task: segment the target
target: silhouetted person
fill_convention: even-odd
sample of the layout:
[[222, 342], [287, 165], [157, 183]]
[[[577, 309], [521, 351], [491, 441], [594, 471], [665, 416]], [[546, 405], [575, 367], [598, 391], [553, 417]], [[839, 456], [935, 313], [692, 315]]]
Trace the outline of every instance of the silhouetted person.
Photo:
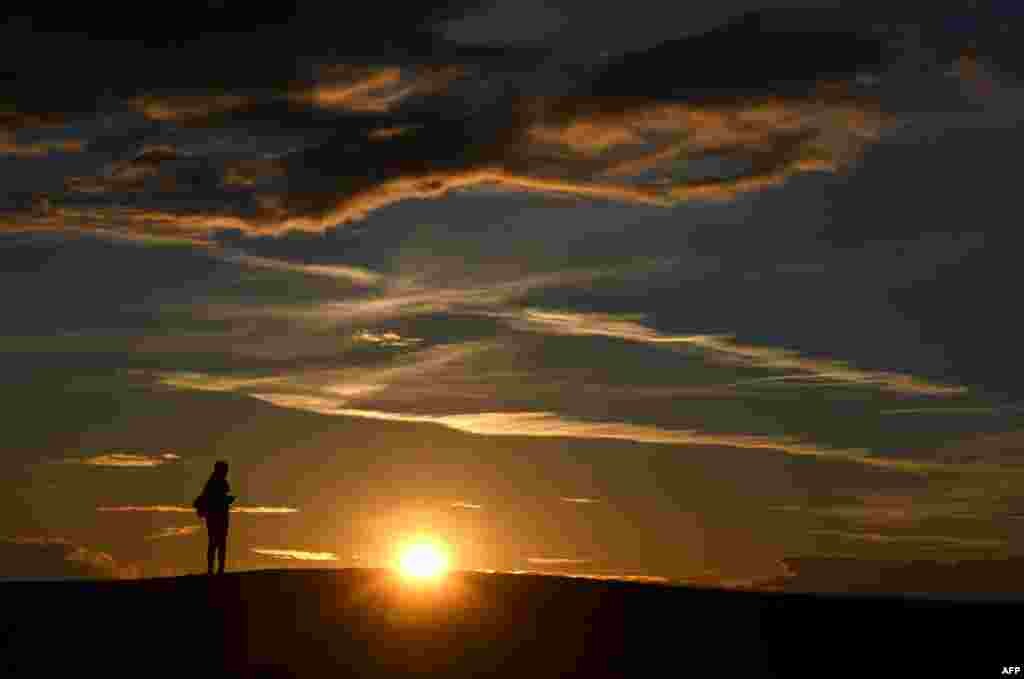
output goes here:
[[229, 465], [224, 461], [218, 461], [202, 492], [195, 504], [200, 516], [205, 519], [208, 535], [207, 570], [208, 576], [213, 574], [215, 554], [218, 558], [218, 574], [224, 574], [226, 555], [226, 544], [229, 521], [229, 508], [235, 497], [229, 494], [230, 488], [226, 478]]

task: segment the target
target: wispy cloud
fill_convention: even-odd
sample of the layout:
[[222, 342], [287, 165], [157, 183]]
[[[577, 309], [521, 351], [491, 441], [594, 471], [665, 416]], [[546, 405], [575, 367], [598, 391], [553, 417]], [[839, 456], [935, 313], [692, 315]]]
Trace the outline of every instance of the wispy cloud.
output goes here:
[[192, 535], [199, 531], [201, 526], [197, 524], [195, 525], [175, 526], [163, 528], [155, 533], [149, 535], [144, 538], [146, 540], [152, 540], [173, 537], [182, 537]]
[[[188, 506], [166, 505], [118, 505], [114, 506], [100, 506], [95, 509], [101, 512], [132, 512], [155, 513], [195, 513], [195, 509]], [[298, 509], [289, 507], [261, 506], [234, 506], [229, 510], [233, 513], [250, 514], [289, 514], [298, 512]]]
[[[505, 571], [510, 574], [521, 575], [537, 575], [613, 581], [637, 582], [659, 584], [667, 584], [674, 581], [668, 577], [642, 574], [592, 573], [577, 573], [554, 571], [518, 569], [520, 570]], [[500, 572], [502, 571], [481, 571], [489, 573]]]
[[483, 313], [513, 302], [541, 289], [584, 284], [616, 272], [609, 270], [571, 270], [534, 274], [512, 279], [462, 284], [441, 284], [419, 277], [400, 276], [387, 279], [377, 279], [380, 288], [372, 294], [355, 298], [319, 303], [307, 307], [270, 305], [259, 308], [218, 305], [210, 305], [197, 310], [202, 316], [217, 319], [242, 319], [256, 317], [269, 317], [308, 323], [313, 326], [330, 327], [343, 324], [365, 323], [444, 312]]
[[377, 333], [367, 330], [362, 330], [357, 332], [353, 335], [353, 339], [358, 342], [381, 346], [400, 347], [414, 346], [424, 341], [422, 338], [410, 337], [404, 337], [395, 332], [387, 331]]
[[55, 536], [17, 536], [0, 539], [0, 546], [7, 545], [9, 549], [3, 549], [3, 558], [0, 562], [0, 571], [6, 574], [52, 577], [132, 578], [140, 577], [137, 565], [118, 562], [111, 554], [84, 546], [66, 538]]
[[581, 497], [561, 497], [560, 500], [564, 502], [580, 504], [592, 504], [600, 502], [600, 500], [595, 498]]
[[290, 96], [295, 101], [308, 103], [330, 110], [342, 110], [363, 113], [380, 113], [387, 112], [409, 97], [438, 92], [459, 75], [461, 70], [456, 67], [426, 68], [412, 68], [361, 66], [338, 66], [321, 70], [314, 83], [302, 89], [296, 89]]
[[338, 556], [333, 553], [327, 552], [315, 552], [299, 550], [284, 549], [252, 548], [253, 552], [266, 556], [288, 560], [311, 561], [333, 561], [338, 560]]
[[89, 457], [77, 458], [67, 458], [60, 461], [61, 463], [105, 467], [152, 468], [175, 462], [181, 459], [178, 455], [171, 453], [152, 455], [128, 453], [108, 453]]
[[482, 508], [483, 506], [480, 504], [459, 501], [451, 504], [450, 507], [458, 509], [466, 509], [477, 510]]
[[582, 559], [558, 557], [528, 557], [527, 562], [542, 565], [566, 565], [587, 563], [591, 560], [588, 559]]
[[733, 364], [776, 370], [801, 370], [801, 375], [763, 378], [767, 380], [810, 379], [823, 380], [835, 383], [866, 384], [890, 391], [934, 396], [960, 394], [967, 390], [963, 387], [937, 384], [910, 376], [892, 372], [860, 370], [839, 361], [804, 357], [794, 351], [777, 348], [737, 344], [729, 335], [668, 335], [643, 325], [634, 318], [619, 316], [530, 309], [519, 311], [506, 311], [493, 313], [516, 327], [537, 332], [565, 335], [610, 337], [634, 342], [671, 345], [690, 345], [704, 350], [711, 359]]
[[919, 543], [940, 545], [952, 547], [973, 548], [997, 548], [1004, 545], [1006, 541], [999, 539], [975, 539], [941, 535], [924, 535], [888, 534], [822, 529], [808, 531], [814, 535], [831, 536], [854, 541], [880, 544], [899, 543]]
[[936, 518], [953, 519], [991, 519], [991, 515], [982, 511], [978, 503], [963, 499], [952, 498], [942, 501], [933, 498], [891, 494], [876, 494], [857, 497], [858, 502], [821, 506], [782, 505], [771, 507], [774, 511], [818, 517], [835, 518], [854, 523], [860, 526], [885, 527], [913, 526], [923, 521]]
[[382, 275], [367, 268], [349, 265], [306, 264], [280, 259], [250, 255], [238, 251], [211, 246], [204, 250], [217, 259], [247, 267], [299, 273], [319, 277], [341, 280], [363, 287], [372, 287], [382, 282]]
[[969, 472], [1000, 473], [1012, 470], [990, 465], [952, 464], [875, 455], [865, 449], [833, 448], [791, 438], [704, 432], [611, 421], [595, 421], [576, 419], [549, 412], [496, 412], [444, 415], [428, 415], [349, 408], [341, 401], [323, 397], [275, 393], [252, 393], [252, 397], [283, 407], [300, 409], [321, 414], [400, 422], [437, 424], [465, 433], [489, 436], [511, 436], [622, 440], [643, 443], [775, 451], [793, 456], [814, 458], [824, 461], [845, 462], [894, 471], [921, 474], [931, 472]]
[[20, 141], [11, 133], [0, 130], [0, 156], [6, 155], [17, 157], [33, 157], [44, 156], [54, 152], [81, 152], [85, 146], [84, 142], [79, 139], [58, 139], [46, 141]]
[[68, 545], [73, 544], [64, 537], [50, 536], [16, 536], [14, 537], [8, 537], [4, 538], [0, 541], [10, 544], [21, 545], [33, 545], [37, 546], [56, 545]]
[[[327, 415], [400, 422], [435, 424], [465, 433], [488, 436], [513, 436], [619, 440], [645, 443], [774, 451], [793, 456], [840, 462], [909, 473], [952, 472], [976, 472], [1001, 473], [1009, 469], [998, 465], [946, 463], [936, 461], [877, 455], [866, 449], [829, 446], [791, 437], [712, 432], [609, 420], [584, 419], [547, 411], [429, 414], [358, 407], [356, 401], [372, 397], [409, 379], [417, 380], [450, 367], [478, 353], [484, 345], [440, 345], [406, 356], [398, 365], [366, 369], [347, 369], [248, 379], [173, 374], [157, 376], [160, 383], [178, 388], [239, 392], [279, 407], [303, 410]], [[614, 321], [627, 324], [624, 328], [612, 325], [617, 337], [626, 331], [644, 334], [654, 332], [630, 321]], [[730, 355], [752, 360], [762, 358], [762, 352], [741, 347]], [[782, 352], [767, 350], [767, 358], [772, 361], [805, 361]], [[576, 315], [560, 314], [554, 328], [564, 328], [566, 316], [571, 321]], [[918, 385], [912, 380], [906, 382], [887, 376], [891, 384]], [[854, 371], [847, 379], [866, 379], [863, 374]], [[810, 360], [807, 369], [819, 367], [820, 361]], [[604, 333], [608, 328], [600, 322], [595, 329]], [[567, 332], [580, 326], [569, 322]]]
[[129, 102], [134, 108], [151, 120], [165, 122], [182, 122], [192, 119], [201, 118], [217, 113], [223, 113], [239, 109], [251, 103], [251, 98], [235, 95], [194, 94], [196, 95], [148, 95], [135, 98]]
[[303, 371], [289, 374], [248, 378], [212, 375], [200, 373], [163, 373], [155, 376], [159, 383], [173, 388], [220, 392], [239, 392], [278, 405], [288, 403], [306, 410], [321, 411], [357, 399], [370, 397], [390, 387], [404, 387], [423, 379], [442, 375], [445, 371], [472, 359], [493, 348], [485, 342], [465, 342], [460, 344], [438, 345], [403, 355], [385, 365], [370, 367], [350, 367], [334, 369]]

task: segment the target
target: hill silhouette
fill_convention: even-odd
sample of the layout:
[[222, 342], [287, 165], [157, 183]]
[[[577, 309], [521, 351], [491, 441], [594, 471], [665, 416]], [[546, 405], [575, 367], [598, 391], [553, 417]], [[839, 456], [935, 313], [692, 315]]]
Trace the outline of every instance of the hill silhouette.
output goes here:
[[734, 591], [653, 584], [514, 574], [453, 573], [439, 586], [412, 586], [386, 570], [303, 570], [237, 572], [209, 580], [201, 576], [130, 581], [25, 582], [2, 584], [0, 671], [4, 676], [80, 676], [361, 677], [432, 676], [436, 677], [657, 676], [823, 676], [858, 671], [867, 676], [895, 676], [897, 669], [911, 669], [920, 675], [992, 676], [1021, 660], [1015, 620], [1024, 610], [1021, 604]]

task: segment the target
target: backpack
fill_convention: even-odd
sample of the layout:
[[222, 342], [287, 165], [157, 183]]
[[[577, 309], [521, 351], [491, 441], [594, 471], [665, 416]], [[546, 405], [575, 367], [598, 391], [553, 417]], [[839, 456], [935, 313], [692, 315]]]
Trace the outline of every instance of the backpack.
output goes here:
[[200, 494], [202, 495], [197, 496], [193, 503], [193, 507], [196, 511], [199, 518], [204, 518], [206, 514], [207, 506], [207, 496], [204, 494]]

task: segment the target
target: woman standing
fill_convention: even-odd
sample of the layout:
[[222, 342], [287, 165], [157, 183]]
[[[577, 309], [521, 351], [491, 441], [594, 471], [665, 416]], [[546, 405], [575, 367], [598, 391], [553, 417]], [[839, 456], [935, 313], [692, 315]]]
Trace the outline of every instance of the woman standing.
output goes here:
[[227, 532], [228, 532], [230, 504], [236, 499], [230, 494], [230, 488], [226, 478], [228, 470], [228, 462], [218, 461], [201, 494], [196, 500], [194, 505], [200, 517], [205, 519], [208, 535], [207, 566], [207, 575], [213, 575], [215, 554], [218, 558], [218, 574], [223, 574], [225, 569]]

